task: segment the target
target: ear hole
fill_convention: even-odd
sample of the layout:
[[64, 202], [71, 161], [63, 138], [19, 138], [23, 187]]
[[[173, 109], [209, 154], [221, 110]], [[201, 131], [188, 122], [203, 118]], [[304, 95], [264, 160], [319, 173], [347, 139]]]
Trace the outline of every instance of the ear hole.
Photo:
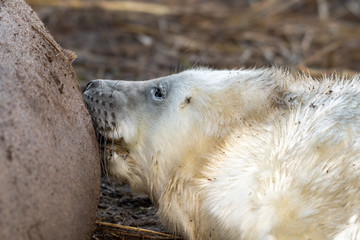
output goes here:
[[185, 98], [185, 103], [188, 104], [191, 102], [191, 96]]

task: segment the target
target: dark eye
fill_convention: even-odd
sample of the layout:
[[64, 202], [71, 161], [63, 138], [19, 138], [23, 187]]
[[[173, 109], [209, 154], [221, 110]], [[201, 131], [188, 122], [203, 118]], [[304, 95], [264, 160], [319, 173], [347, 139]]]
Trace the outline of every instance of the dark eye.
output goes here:
[[159, 85], [159, 86], [153, 88], [151, 91], [153, 99], [159, 101], [163, 101], [166, 97], [166, 90], [163, 86]]

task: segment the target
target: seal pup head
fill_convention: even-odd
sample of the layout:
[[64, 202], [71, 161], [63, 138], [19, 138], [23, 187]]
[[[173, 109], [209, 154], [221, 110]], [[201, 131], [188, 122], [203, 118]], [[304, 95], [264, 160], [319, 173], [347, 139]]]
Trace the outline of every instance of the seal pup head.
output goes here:
[[244, 122], [249, 117], [264, 116], [264, 109], [272, 104], [269, 96], [277, 86], [274, 83], [272, 73], [261, 70], [236, 70], [232, 71], [201, 69], [195, 69], [157, 79], [142, 81], [128, 81], [94, 80], [84, 89], [84, 97], [98, 132], [107, 138], [111, 150], [105, 160], [106, 169], [112, 175], [127, 182], [133, 190], [148, 193], [153, 200], [157, 200], [172, 176], [181, 170], [182, 178], [190, 178], [196, 175], [201, 169], [199, 159], [220, 144], [224, 137]]

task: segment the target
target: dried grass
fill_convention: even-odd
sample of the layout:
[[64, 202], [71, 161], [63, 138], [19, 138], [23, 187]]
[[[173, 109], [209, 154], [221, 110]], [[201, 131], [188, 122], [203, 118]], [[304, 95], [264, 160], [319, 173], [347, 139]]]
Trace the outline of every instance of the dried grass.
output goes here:
[[[155, 77], [179, 71], [186, 68], [201, 65], [218, 68], [231, 68], [274, 65], [294, 67], [299, 69], [310, 68], [310, 72], [360, 71], [360, 4], [355, 0], [320, 0], [316, 1], [306, 0], [220, 1], [189, 0], [182, 2], [172, 0], [134, 1], [99, 1], [27, 0], [37, 8], [40, 15], [61, 44], [79, 53], [79, 60], [75, 62], [75, 67], [81, 79], [89, 80], [94, 78], [103, 77], [119, 79], [141, 79]], [[69, 18], [72, 21], [62, 21]]]
[[99, 229], [106, 234], [109, 234], [118, 239], [146, 239], [152, 240], [150, 239], [163, 240], [174, 240], [181, 239], [181, 238], [176, 236], [146, 229], [115, 224], [98, 221], [97, 222], [97, 229], [99, 232]]

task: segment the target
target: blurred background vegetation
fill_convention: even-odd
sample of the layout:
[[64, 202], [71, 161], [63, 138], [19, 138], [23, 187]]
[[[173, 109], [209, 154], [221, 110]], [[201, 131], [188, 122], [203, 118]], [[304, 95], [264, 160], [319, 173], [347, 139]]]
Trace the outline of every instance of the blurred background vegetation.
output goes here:
[[219, 0], [215, 1], [203, 0], [150, 0], [146, 1], [60, 0], [27, 0], [35, 9], [50, 31], [63, 48], [69, 49], [79, 54], [74, 66], [80, 80], [89, 80], [97, 78], [122, 79], [147, 79], [177, 72], [190, 67], [203, 66], [218, 68], [232, 68], [275, 65], [282, 66], [290, 66], [301, 69], [309, 68], [313, 71], [335, 70], [360, 71], [360, 0]]
[[[26, 0], [36, 11], [58, 43], [64, 48], [74, 51], [78, 56], [74, 63], [75, 70], [82, 85], [91, 80], [99, 78], [141, 80], [172, 74], [191, 67], [204, 66], [221, 69], [225, 68], [260, 67], [273, 65], [284, 66], [304, 71], [316, 76], [334, 71], [351, 75], [360, 71], [360, 0], [354, 0], [150, 0], [146, 1], [94, 0]], [[103, 179], [101, 196], [98, 215], [99, 221], [142, 227], [159, 231], [165, 231], [154, 216], [156, 211], [146, 196], [132, 197], [127, 186], [116, 184], [108, 184], [107, 179]], [[99, 224], [92, 239], [169, 239], [165, 236], [157, 236], [142, 232], [115, 229]]]

